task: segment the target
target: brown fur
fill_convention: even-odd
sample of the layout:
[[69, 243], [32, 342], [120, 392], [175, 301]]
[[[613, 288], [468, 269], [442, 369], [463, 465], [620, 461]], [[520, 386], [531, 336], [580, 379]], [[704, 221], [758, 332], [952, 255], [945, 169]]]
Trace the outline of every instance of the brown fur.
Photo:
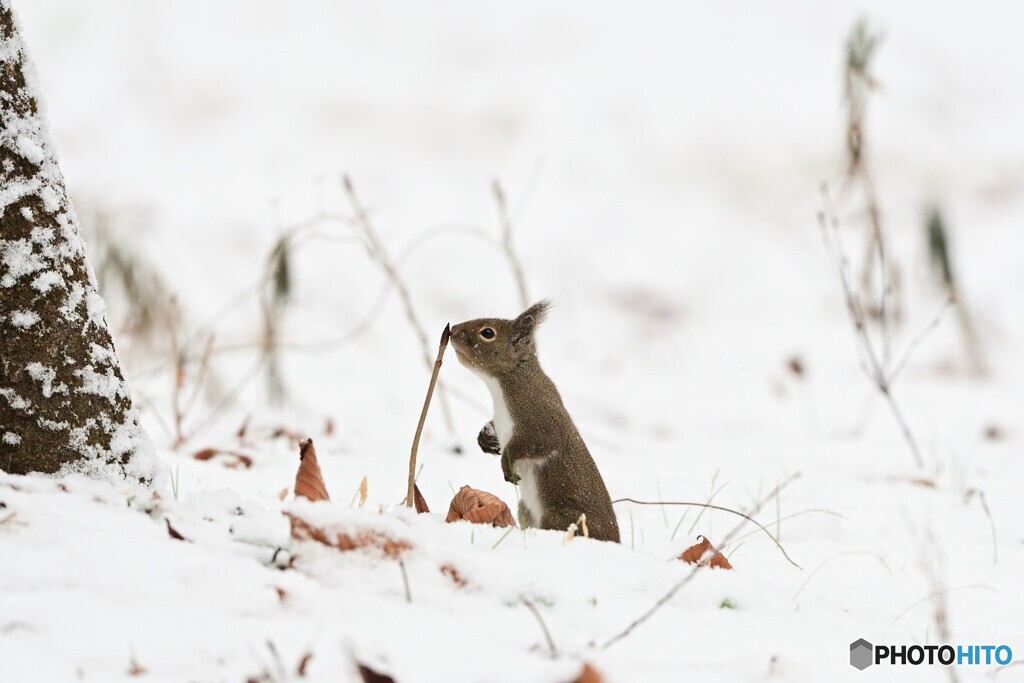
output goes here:
[[[549, 301], [540, 301], [514, 319], [483, 318], [462, 323], [451, 328], [451, 341], [462, 364], [478, 373], [497, 380], [514, 425], [513, 435], [500, 455], [506, 480], [517, 483], [515, 463], [523, 459], [531, 460], [540, 468], [536, 476], [542, 513], [541, 519], [532, 519], [525, 505], [520, 504], [520, 513], [527, 525], [564, 531], [584, 513], [591, 538], [619, 542], [618, 525], [607, 489], [593, 459], [565, 407], [555, 385], [542, 369], [537, 356], [534, 331], [550, 309]], [[477, 439], [484, 452], [499, 453], [499, 443], [493, 432], [493, 423], [488, 423]], [[487, 327], [495, 332], [491, 340], [480, 334]]]

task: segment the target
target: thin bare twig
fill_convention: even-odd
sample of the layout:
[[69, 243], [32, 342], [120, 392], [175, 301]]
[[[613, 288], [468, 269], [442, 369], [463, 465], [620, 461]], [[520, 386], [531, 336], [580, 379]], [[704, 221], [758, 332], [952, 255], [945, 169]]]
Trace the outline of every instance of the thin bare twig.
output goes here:
[[178, 337], [179, 333], [180, 311], [176, 297], [172, 296], [170, 302], [171, 311], [169, 316], [171, 353], [174, 365], [172, 381], [172, 401], [174, 432], [174, 439], [172, 443], [172, 448], [176, 449], [185, 443], [186, 439], [183, 434], [183, 425], [184, 415], [181, 403], [181, 395], [184, 387], [185, 377], [185, 362], [179, 347]]
[[938, 327], [942, 320], [947, 309], [955, 303], [954, 297], [949, 297], [942, 304], [936, 314], [927, 326], [920, 331], [910, 342], [900, 359], [889, 373], [888, 382], [891, 386], [899, 376], [907, 364], [914, 351], [925, 338]]
[[796, 600], [810, 582], [824, 566], [828, 564], [834, 560], [853, 555], [866, 555], [875, 558], [891, 575], [891, 571], [881, 555], [870, 551], [846, 551], [834, 555], [824, 560], [816, 567], [812, 571], [794, 594], [792, 599]]
[[996, 530], [993, 518], [989, 509], [985, 495], [983, 491], [979, 491], [979, 499], [983, 509], [989, 522], [992, 539], [993, 551], [993, 564], [998, 564], [998, 551]]
[[889, 624], [893, 625], [914, 608], [925, 602], [950, 593], [963, 590], [971, 589], [988, 590], [986, 591], [997, 592], [991, 586], [984, 584], [971, 584], [936, 590], [911, 604], [898, 614]]
[[865, 205], [865, 212], [869, 229], [860, 278], [860, 293], [869, 300], [874, 295], [873, 270], [877, 266], [880, 277], [881, 290], [877, 311], [882, 343], [881, 354], [884, 365], [890, 362], [890, 316], [888, 300], [892, 292], [885, 234], [883, 230], [880, 208], [873, 180], [866, 162], [866, 118], [870, 95], [878, 84], [869, 70], [875, 53], [881, 41], [880, 35], [873, 31], [866, 20], [862, 19], [855, 24], [845, 44], [844, 94], [846, 103], [846, 147], [847, 157], [846, 180], [849, 185], [859, 184]]
[[867, 376], [873, 381], [880, 394], [885, 398], [918, 467], [924, 467], [924, 462], [916, 441], [892, 393], [889, 374], [875, 349], [869, 334], [863, 308], [849, 281], [846, 268], [846, 260], [838, 240], [838, 219], [829, 199], [827, 187], [822, 186], [822, 195], [824, 207], [819, 214], [819, 222], [827, 252], [832, 259], [839, 276], [847, 309], [850, 319], [858, 349], [864, 362], [862, 368]]
[[[643, 614], [632, 622], [623, 630], [604, 643], [601, 649], [606, 649], [631, 634], [634, 630], [645, 622], [665, 605], [707, 565], [703, 564], [696, 564], [690, 572], [679, 581], [649, 609]], [[801, 472], [796, 472], [778, 485], [764, 498], [755, 505], [745, 516], [756, 514], [765, 503], [772, 499], [790, 484], [801, 476]], [[726, 536], [718, 548], [713, 548], [712, 552], [717, 550], [728, 543], [740, 530], [748, 520], [744, 519]]]
[[[424, 363], [429, 368], [431, 364], [429, 344], [425, 329], [417, 314], [409, 291], [382, 241], [380, 240], [368, 214], [359, 199], [350, 177], [345, 175], [342, 182], [344, 190], [354, 213], [356, 224], [364, 239], [364, 245], [371, 258], [377, 263], [394, 286], [400, 297], [406, 316], [413, 328], [421, 344]], [[437, 388], [447, 428], [450, 434], [455, 430], [443, 383]]]
[[502, 231], [502, 245], [503, 251], [512, 269], [516, 284], [521, 306], [525, 309], [530, 303], [525, 280], [524, 270], [512, 241], [513, 226], [509, 215], [507, 202], [505, 194], [499, 182], [496, 178], [492, 184], [492, 190], [497, 205], [498, 215]]
[[252, 367], [248, 370], [224, 396], [217, 405], [207, 413], [204, 420], [194, 427], [187, 438], [192, 438], [213, 423], [226, 408], [231, 405], [244, 388], [255, 378], [262, 369], [267, 360], [266, 355], [260, 355]]
[[403, 580], [406, 602], [412, 604], [412, 599], [411, 592], [406, 569], [404, 561], [399, 557], [398, 562]]
[[682, 501], [643, 501], [627, 497], [618, 499], [612, 501], [613, 503], [626, 502], [643, 505], [673, 505], [697, 507], [725, 512], [741, 517], [757, 526], [761, 531], [769, 537], [782, 553], [787, 561], [797, 568], [802, 569], [800, 565], [793, 561], [777, 538], [766, 528], [760, 523], [745, 513], [725, 507], [713, 504]]
[[[825, 514], [845, 519], [845, 516], [835, 511], [823, 508], [811, 508], [789, 514], [776, 519], [775, 523], [783, 521], [807, 514]], [[737, 543], [753, 535], [761, 533], [757, 528], [747, 533], [739, 536], [733, 540]]]
[[416, 462], [419, 444], [431, 399], [438, 380], [438, 376], [442, 363], [444, 353], [450, 337], [450, 325], [446, 324], [441, 336], [437, 356], [434, 362], [433, 370], [412, 445], [410, 457], [406, 506], [410, 508], [414, 507], [415, 493]]
[[203, 354], [201, 358], [199, 371], [194, 384], [193, 392], [186, 402], [183, 409], [186, 414], [190, 412], [198, 399], [210, 368], [210, 361], [212, 354], [213, 345], [215, 338], [213, 334], [210, 334], [206, 343]]
[[526, 606], [536, 619], [541, 628], [548, 645], [551, 656], [556, 657], [558, 656], [558, 652], [547, 626], [539, 612], [529, 599], [521, 596], [520, 601]]

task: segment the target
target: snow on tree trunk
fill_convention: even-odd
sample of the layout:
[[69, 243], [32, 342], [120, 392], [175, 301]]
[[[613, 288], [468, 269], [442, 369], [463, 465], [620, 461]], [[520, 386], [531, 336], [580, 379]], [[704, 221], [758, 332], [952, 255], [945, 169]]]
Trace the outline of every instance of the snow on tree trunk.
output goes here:
[[105, 304], [97, 292], [95, 275], [87, 262], [75, 212], [68, 197], [40, 105], [34, 69], [26, 53], [9, 0], [0, 0], [0, 243], [0, 468], [9, 472], [110, 471], [109, 464], [131, 476], [149, 480], [154, 474], [152, 452], [128, 393], [105, 320]]

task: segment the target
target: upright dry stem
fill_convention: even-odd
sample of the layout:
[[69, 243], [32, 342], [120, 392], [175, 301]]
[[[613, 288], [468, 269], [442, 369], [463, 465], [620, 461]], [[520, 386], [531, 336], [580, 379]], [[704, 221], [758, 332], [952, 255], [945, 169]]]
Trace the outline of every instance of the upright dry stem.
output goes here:
[[[889, 356], [884, 343], [881, 353], [877, 351], [869, 333], [863, 305], [851, 286], [846, 267], [847, 261], [839, 241], [839, 221], [829, 198], [827, 188], [822, 188], [822, 194], [824, 207], [818, 218], [826, 248], [838, 273], [856, 344], [862, 359], [862, 369], [886, 401], [918, 467], [923, 467], [924, 462], [915, 438], [892, 392], [892, 382], [905, 365], [910, 353], [922, 339], [921, 334], [914, 340], [893, 371], [889, 369]], [[933, 330], [938, 323], [932, 322], [922, 334]]]
[[406, 507], [413, 508], [415, 500], [415, 485], [416, 465], [419, 443], [432, 396], [438, 380], [438, 376], [442, 363], [444, 353], [450, 337], [450, 325], [446, 325], [442, 333], [436, 359], [425, 399], [415, 434], [411, 450], [409, 468]]

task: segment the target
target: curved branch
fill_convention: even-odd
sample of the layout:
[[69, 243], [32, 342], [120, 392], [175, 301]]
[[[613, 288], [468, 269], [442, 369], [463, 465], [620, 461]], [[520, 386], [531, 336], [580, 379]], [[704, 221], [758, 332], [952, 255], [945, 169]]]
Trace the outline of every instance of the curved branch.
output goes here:
[[679, 501], [642, 501], [627, 497], [618, 499], [612, 501], [613, 504], [621, 502], [629, 502], [642, 505], [674, 505], [698, 507], [726, 512], [739, 516], [754, 524], [770, 538], [782, 553], [788, 562], [799, 569], [803, 569], [800, 565], [793, 561], [777, 538], [761, 524], [748, 515], [739, 511], [724, 507], [708, 503], [702, 503]]

